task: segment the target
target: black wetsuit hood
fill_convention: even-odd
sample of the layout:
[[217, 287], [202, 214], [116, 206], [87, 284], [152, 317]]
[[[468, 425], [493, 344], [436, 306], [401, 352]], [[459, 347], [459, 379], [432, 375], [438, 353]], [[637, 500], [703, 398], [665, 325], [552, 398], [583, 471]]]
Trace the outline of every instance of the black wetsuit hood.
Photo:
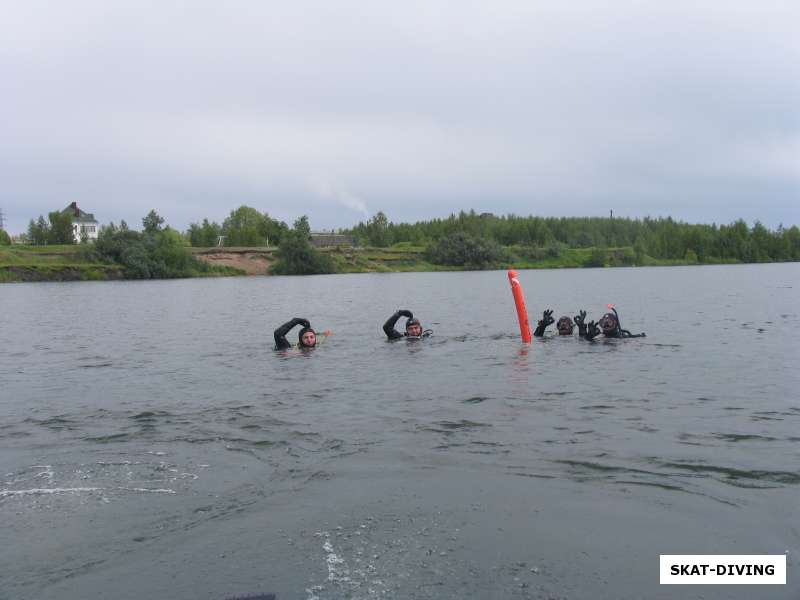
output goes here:
[[574, 327], [573, 322], [571, 318], [567, 316], [562, 316], [557, 322], [556, 326], [558, 331], [559, 335], [572, 335]]
[[609, 336], [615, 336], [619, 335], [620, 329], [619, 318], [614, 314], [610, 313], [606, 313], [598, 322], [604, 335]]

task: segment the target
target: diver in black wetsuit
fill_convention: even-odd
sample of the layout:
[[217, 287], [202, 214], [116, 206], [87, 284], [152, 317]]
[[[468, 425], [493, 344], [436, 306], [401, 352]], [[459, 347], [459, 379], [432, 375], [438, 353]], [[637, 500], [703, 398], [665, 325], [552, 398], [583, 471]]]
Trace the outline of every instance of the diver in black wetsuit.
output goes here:
[[[394, 340], [403, 338], [414, 339], [418, 339], [429, 336], [434, 332], [429, 329], [423, 330], [420, 320], [414, 317], [411, 311], [404, 309], [400, 309], [393, 314], [383, 325], [383, 329], [389, 340]], [[401, 333], [394, 329], [396, 323], [401, 316], [406, 317], [405, 329], [405, 333]]]
[[606, 337], [611, 338], [629, 338], [646, 337], [646, 333], [633, 334], [629, 331], [621, 327], [621, 323], [616, 309], [612, 306], [610, 306], [613, 313], [606, 313], [596, 325], [593, 321], [589, 323], [589, 330], [585, 336], [587, 340], [591, 340], [596, 337], [601, 333]]
[[314, 348], [317, 344], [317, 339], [316, 332], [312, 329], [309, 320], [302, 318], [294, 318], [281, 326], [274, 331], [275, 346], [275, 350], [283, 350], [291, 348], [292, 344], [286, 340], [286, 336], [291, 329], [298, 325], [302, 325], [302, 329], [299, 331], [298, 340], [298, 348], [305, 350]]

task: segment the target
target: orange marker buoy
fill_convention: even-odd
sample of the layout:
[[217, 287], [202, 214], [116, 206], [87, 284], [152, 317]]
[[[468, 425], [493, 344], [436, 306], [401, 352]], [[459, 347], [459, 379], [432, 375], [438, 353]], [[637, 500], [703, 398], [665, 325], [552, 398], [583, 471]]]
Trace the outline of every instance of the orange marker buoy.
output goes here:
[[524, 301], [524, 297], [522, 289], [517, 277], [517, 272], [509, 269], [508, 276], [512, 291], [519, 323], [521, 338], [524, 343], [531, 343], [531, 332], [528, 320], [527, 312]]

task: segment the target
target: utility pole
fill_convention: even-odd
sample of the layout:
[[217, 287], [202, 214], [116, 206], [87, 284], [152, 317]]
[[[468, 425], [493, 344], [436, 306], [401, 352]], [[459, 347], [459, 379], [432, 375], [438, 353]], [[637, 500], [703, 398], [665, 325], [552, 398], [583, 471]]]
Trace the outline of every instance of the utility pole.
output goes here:
[[2, 208], [0, 208], [0, 230], [4, 230], [4, 214]]

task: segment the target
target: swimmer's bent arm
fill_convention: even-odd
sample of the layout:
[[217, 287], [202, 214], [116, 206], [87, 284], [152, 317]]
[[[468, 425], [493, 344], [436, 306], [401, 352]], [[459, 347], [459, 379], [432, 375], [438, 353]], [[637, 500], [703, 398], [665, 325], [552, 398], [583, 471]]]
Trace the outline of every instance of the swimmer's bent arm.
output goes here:
[[402, 309], [395, 312], [383, 325], [383, 330], [390, 340], [403, 338], [405, 336], [394, 329], [396, 323], [401, 316], [404, 316], [409, 319], [413, 318], [412, 311]]
[[274, 331], [275, 349], [280, 350], [291, 348], [291, 344], [286, 340], [286, 336], [291, 329], [301, 323], [304, 327], [310, 327], [310, 323], [307, 319], [301, 318], [294, 318], [282, 325]]

